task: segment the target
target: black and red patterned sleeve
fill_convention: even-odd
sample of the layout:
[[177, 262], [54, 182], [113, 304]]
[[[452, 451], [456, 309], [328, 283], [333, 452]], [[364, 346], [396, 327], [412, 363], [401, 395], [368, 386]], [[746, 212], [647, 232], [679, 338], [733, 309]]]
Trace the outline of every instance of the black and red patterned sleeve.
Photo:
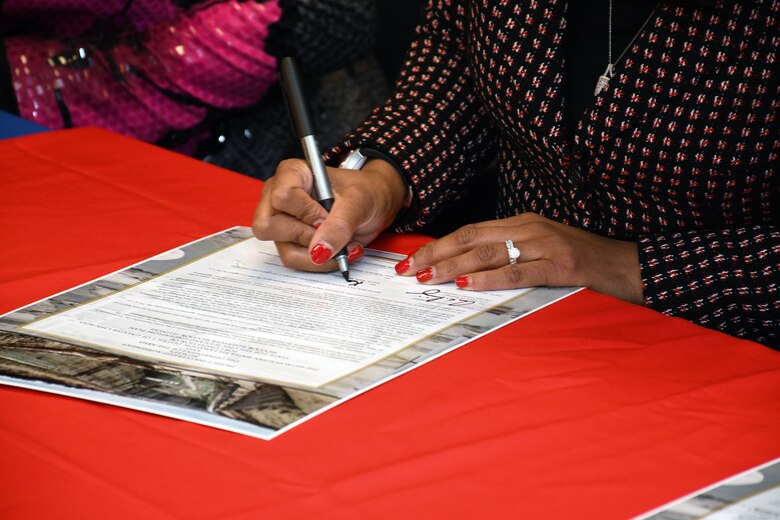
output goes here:
[[639, 242], [640, 262], [647, 305], [666, 314], [682, 317], [707, 327], [763, 343], [780, 350], [780, 228], [770, 225], [758, 226], [712, 231], [691, 231], [642, 237]]
[[330, 152], [329, 157], [335, 158], [348, 151], [362, 146], [374, 149], [392, 158], [401, 169], [413, 191], [413, 209], [398, 230], [414, 231], [429, 223], [444, 209], [459, 199], [481, 172], [483, 164], [495, 146], [496, 134], [474, 90], [466, 46], [467, 30], [466, 2], [459, 0], [431, 0], [426, 9], [424, 22], [419, 27], [393, 94], [384, 105], [377, 108], [369, 118]]

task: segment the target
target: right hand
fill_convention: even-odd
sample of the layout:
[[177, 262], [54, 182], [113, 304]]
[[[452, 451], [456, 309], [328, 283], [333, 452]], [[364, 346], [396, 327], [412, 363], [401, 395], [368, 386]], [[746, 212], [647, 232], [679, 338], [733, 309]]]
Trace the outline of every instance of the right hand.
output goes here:
[[390, 164], [380, 159], [370, 159], [361, 171], [327, 168], [335, 199], [331, 213], [327, 212], [315, 198], [313, 177], [305, 160], [291, 159], [280, 163], [273, 177], [266, 181], [254, 218], [253, 231], [258, 240], [274, 240], [284, 265], [291, 268], [309, 271], [331, 271], [338, 268], [332, 257], [347, 244], [351, 259], [354, 251], [360, 251], [390, 225], [402, 207], [406, 194], [406, 189], [398, 171]]

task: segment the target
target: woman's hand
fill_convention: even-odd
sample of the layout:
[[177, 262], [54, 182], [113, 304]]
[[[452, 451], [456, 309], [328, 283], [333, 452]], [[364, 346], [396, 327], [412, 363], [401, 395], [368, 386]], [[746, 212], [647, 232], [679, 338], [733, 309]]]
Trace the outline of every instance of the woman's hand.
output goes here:
[[[643, 304], [643, 291], [636, 243], [610, 239], [550, 220], [533, 213], [526, 213], [515, 217], [467, 225], [448, 235], [423, 247], [398, 264], [395, 269], [399, 274], [410, 275], [415, 274], [420, 282], [428, 284], [444, 283], [454, 280], [460, 288], [475, 290], [493, 290], [537, 286], [582, 286], [638, 304]], [[521, 253], [516, 264], [510, 265], [506, 240], [512, 240]]]
[[361, 171], [328, 168], [329, 179], [336, 199], [329, 214], [314, 197], [313, 177], [305, 161], [292, 159], [280, 163], [274, 176], [265, 183], [253, 223], [253, 232], [258, 239], [274, 241], [285, 266], [310, 271], [328, 271], [337, 269], [336, 262], [330, 258], [343, 247], [348, 244], [349, 260], [353, 261], [362, 256], [362, 246], [369, 243], [391, 223], [402, 207], [406, 190], [399, 173], [388, 163], [379, 159], [370, 159]]

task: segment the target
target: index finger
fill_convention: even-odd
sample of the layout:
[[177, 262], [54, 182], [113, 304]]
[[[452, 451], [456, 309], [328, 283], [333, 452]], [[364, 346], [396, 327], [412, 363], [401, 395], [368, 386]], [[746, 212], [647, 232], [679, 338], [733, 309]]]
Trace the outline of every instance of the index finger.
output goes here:
[[311, 238], [314, 225], [325, 217], [325, 209], [310, 195], [314, 185], [306, 162], [299, 160], [287, 160], [280, 163], [275, 175], [266, 182], [253, 221], [253, 230], [258, 239], [282, 242], [294, 242], [305, 246]]

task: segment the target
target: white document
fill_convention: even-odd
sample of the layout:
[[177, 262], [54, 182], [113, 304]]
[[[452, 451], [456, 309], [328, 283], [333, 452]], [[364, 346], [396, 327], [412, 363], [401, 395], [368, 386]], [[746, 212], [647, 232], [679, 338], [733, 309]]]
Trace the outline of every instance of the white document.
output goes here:
[[634, 520], [780, 520], [780, 459], [776, 459], [744, 472], [639, 516]]
[[526, 290], [484, 292], [461, 291], [452, 284], [433, 286], [419, 284], [414, 277], [398, 277], [393, 270], [397, 257], [370, 253], [350, 268], [351, 282], [347, 283], [339, 273], [319, 274], [294, 271], [282, 266], [273, 243], [247, 239], [186, 264], [142, 283], [20, 327], [23, 331], [132, 356], [212, 372], [311, 389], [335, 381], [393, 354], [446, 328], [522, 295]]
[[738, 503], [717, 511], [707, 516], [706, 520], [780, 520], [780, 487], [776, 487], [745, 499]]

